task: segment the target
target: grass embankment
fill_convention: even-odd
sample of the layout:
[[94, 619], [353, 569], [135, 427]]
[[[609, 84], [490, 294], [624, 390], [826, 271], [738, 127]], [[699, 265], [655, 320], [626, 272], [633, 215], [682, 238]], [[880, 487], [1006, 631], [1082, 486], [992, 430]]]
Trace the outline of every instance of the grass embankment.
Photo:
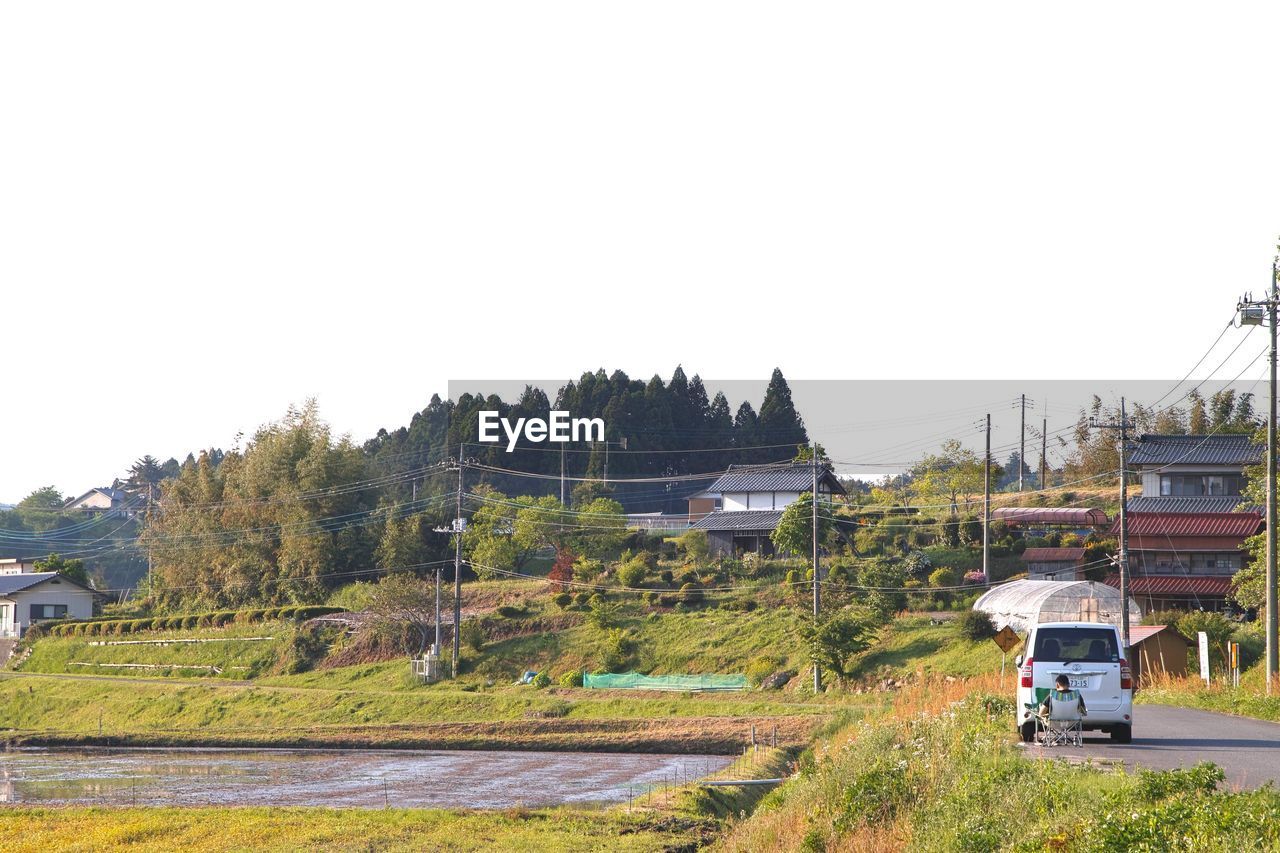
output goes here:
[[1239, 689], [1218, 681], [1206, 686], [1199, 677], [1160, 679], [1134, 693], [1136, 702], [1148, 704], [1164, 704], [1219, 712], [1265, 720], [1280, 722], [1280, 695], [1266, 696], [1263, 663], [1259, 663], [1243, 674]]
[[[458, 681], [426, 686], [411, 680], [405, 660], [322, 668], [294, 675], [280, 675], [295, 627], [286, 623], [133, 634], [128, 640], [166, 640], [166, 644], [88, 645], [116, 638], [41, 638], [19, 672], [0, 679], [0, 725], [13, 740], [46, 743], [89, 743], [506, 748], [736, 753], [748, 738], [751, 722], [770, 734], [776, 725], [782, 745], [801, 746], [841, 697], [813, 697], [800, 692], [760, 692], [694, 695], [567, 688], [538, 689], [510, 684], [516, 674], [530, 668], [560, 673], [591, 666], [609, 642], [609, 632], [578, 621], [563, 630], [542, 630], [545, 614], [531, 608], [528, 615], [490, 622], [495, 639], [478, 652], [464, 648], [467, 669]], [[652, 672], [741, 672], [760, 649], [778, 649], [784, 662], [802, 655], [796, 614], [789, 611], [734, 612], [715, 610], [646, 615], [637, 609], [617, 615], [634, 648], [628, 663]], [[104, 663], [143, 663], [152, 668], [105, 667]], [[215, 643], [176, 643], [177, 639], [226, 639]], [[249, 641], [248, 636], [273, 636], [273, 641]], [[239, 672], [258, 677], [236, 680]]]
[[1074, 850], [1078, 851], [1275, 849], [1280, 843], [1280, 793], [1270, 788], [1244, 793], [1216, 791], [1223, 774], [1210, 764], [1177, 771], [1128, 773], [1056, 762], [1030, 760], [1017, 748], [1011, 730], [1012, 702], [1005, 694], [988, 692], [996, 683], [989, 678], [966, 683], [928, 682], [899, 695], [892, 712], [879, 719], [848, 726], [805, 758], [798, 776], [765, 799], [755, 815], [734, 827], [718, 845], [725, 850]]
[[691, 849], [708, 839], [715, 826], [709, 822], [655, 813], [627, 814], [625, 810], [596, 811], [563, 809], [480, 812], [433, 810], [343, 810], [292, 808], [141, 808], [119, 809], [85, 808], [11, 808], [0, 811], [0, 830], [8, 839], [7, 848], [19, 851], [128, 849], [142, 851], [280, 851], [306, 849], [397, 850], [525, 850], [570, 851], [597, 850], [642, 851]]
[[[21, 672], [0, 677], [0, 729], [15, 742], [80, 744], [221, 745], [568, 749], [572, 750], [737, 753], [748, 739], [753, 722], [763, 738], [777, 728], [781, 746], [807, 746], [817, 726], [850, 705], [875, 706], [876, 699], [836, 693], [812, 697], [806, 677], [795, 678], [787, 690], [695, 695], [637, 691], [606, 691], [512, 685], [507, 674], [528, 668], [562, 672], [584, 667], [608, 641], [607, 632], [583, 623], [559, 632], [516, 633], [488, 644], [479, 654], [464, 650], [470, 666], [459, 681], [423, 686], [409, 678], [404, 660], [325, 668], [293, 675], [266, 675], [280, 669], [272, 657], [286, 654], [293, 625], [280, 623], [178, 632], [146, 632], [130, 639], [225, 638], [229, 643], [88, 646], [86, 638], [41, 638]], [[803, 668], [798, 614], [789, 608], [747, 613], [717, 610], [621, 615], [620, 622], [634, 643], [637, 666], [651, 672], [740, 672], [765, 649], [792, 670]], [[961, 639], [954, 623], [908, 615], [883, 629], [881, 642], [863, 658], [857, 673], [870, 685], [887, 675], [907, 679], [918, 673], [963, 676], [995, 671], [1000, 660], [994, 643]], [[172, 669], [130, 671], [97, 667], [95, 677], [79, 675], [73, 662], [173, 664]], [[223, 677], [179, 678], [184, 663], [220, 667]], [[227, 679], [234, 665], [265, 674], [250, 680]], [[506, 620], [512, 632], [532, 617]], [[250, 641], [246, 636], [275, 636], [275, 641]]]

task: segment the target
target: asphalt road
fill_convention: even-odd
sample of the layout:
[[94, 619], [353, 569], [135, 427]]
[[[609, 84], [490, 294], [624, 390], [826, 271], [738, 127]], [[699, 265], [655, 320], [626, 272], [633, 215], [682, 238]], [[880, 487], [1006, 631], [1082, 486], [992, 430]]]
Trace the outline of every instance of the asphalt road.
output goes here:
[[1068, 747], [1042, 748], [1028, 746], [1028, 753], [1050, 757], [1085, 758], [1106, 761], [1119, 761], [1132, 768], [1171, 769], [1190, 766], [1202, 761], [1210, 761], [1223, 768], [1228, 786], [1239, 788], [1258, 788], [1270, 780], [1280, 785], [1280, 724], [1199, 710], [1160, 705], [1135, 705], [1135, 723], [1132, 743], [1127, 745], [1113, 744], [1107, 734], [1086, 731], [1083, 749]]

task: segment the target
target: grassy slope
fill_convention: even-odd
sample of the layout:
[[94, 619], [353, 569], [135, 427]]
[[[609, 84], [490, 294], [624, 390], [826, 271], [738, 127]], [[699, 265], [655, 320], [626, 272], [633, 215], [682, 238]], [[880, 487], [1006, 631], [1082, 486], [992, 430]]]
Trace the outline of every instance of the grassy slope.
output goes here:
[[931, 618], [922, 616], [904, 616], [882, 631], [880, 642], [862, 658], [859, 675], [870, 676], [882, 672], [888, 675], [905, 676], [917, 673], [962, 676], [975, 676], [999, 671], [1001, 655], [998, 647], [991, 640], [971, 641], [959, 636], [954, 620], [931, 625]]
[[708, 827], [703, 823], [653, 815], [631, 817], [621, 811], [546, 810], [495, 812], [473, 812], [434, 810], [362, 810], [231, 808], [37, 809], [19, 808], [0, 811], [0, 828], [10, 849], [19, 851], [128, 849], [143, 851], [189, 850], [280, 851], [305, 849], [416, 850], [525, 850], [574, 851], [606, 849], [625, 851], [671, 849], [696, 843]]
[[[147, 677], [216, 675], [208, 667], [218, 667], [222, 678], [245, 679], [269, 671], [278, 661], [282, 649], [297, 630], [291, 622], [276, 621], [249, 625], [231, 625], [221, 628], [145, 632], [134, 635], [95, 637], [46, 637], [35, 643], [30, 657], [23, 663], [22, 670], [29, 672], [123, 675]], [[164, 667], [157, 669], [133, 669], [100, 665], [122, 663]], [[201, 643], [140, 643], [136, 641], [175, 641], [184, 639], [214, 640]], [[266, 641], [246, 639], [271, 637]]]
[[1178, 771], [1129, 774], [1058, 762], [1029, 760], [1016, 746], [1007, 721], [1013, 705], [1005, 693], [989, 693], [996, 681], [989, 677], [977, 683], [925, 683], [900, 695], [888, 716], [846, 728], [818, 747], [803, 771], [767, 798], [753, 816], [732, 828], [718, 846], [723, 850], [969, 850], [1214, 850], [1275, 849], [1280, 840], [1280, 794], [1271, 789], [1245, 793], [1216, 792], [1221, 772], [1207, 766]]

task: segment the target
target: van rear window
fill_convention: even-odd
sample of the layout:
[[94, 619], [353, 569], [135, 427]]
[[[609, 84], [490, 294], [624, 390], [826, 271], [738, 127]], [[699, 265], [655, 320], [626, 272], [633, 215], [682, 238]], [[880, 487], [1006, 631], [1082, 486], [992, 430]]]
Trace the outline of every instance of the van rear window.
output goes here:
[[1032, 657], [1038, 660], [1053, 661], [1118, 662], [1117, 632], [1109, 628], [1045, 628], [1037, 631], [1035, 647]]

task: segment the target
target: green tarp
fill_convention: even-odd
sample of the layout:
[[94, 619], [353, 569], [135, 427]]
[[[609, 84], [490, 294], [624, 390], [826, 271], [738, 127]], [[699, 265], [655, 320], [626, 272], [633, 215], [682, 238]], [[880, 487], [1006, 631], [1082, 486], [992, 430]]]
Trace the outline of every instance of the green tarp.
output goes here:
[[604, 689], [640, 689], [693, 692], [742, 690], [746, 689], [746, 675], [680, 675], [648, 676], [633, 672], [615, 674], [584, 674], [584, 687]]

